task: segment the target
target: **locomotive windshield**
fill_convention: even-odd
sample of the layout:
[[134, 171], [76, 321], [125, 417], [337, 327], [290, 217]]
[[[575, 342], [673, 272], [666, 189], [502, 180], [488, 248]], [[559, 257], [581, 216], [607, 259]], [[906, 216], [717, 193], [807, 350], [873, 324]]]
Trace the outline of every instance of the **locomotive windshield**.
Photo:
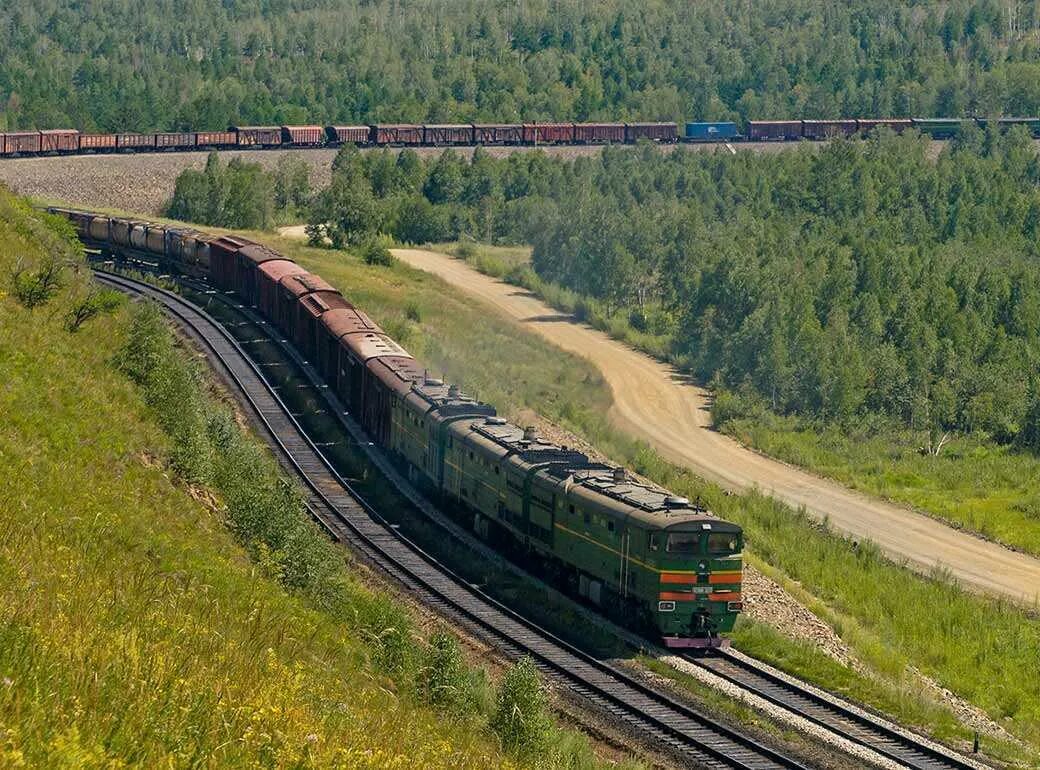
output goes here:
[[712, 554], [730, 554], [740, 551], [740, 536], [735, 533], [712, 533], [707, 536], [707, 540], [708, 552]]
[[700, 542], [701, 534], [692, 532], [688, 533], [678, 532], [680, 533], [669, 533], [667, 543], [667, 551], [673, 553], [698, 553], [700, 550]]

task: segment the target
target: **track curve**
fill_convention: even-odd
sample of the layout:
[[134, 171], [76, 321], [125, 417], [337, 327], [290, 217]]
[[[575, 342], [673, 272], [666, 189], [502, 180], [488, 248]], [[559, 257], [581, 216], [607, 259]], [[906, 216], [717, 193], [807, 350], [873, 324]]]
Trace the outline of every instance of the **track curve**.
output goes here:
[[98, 271], [99, 282], [129, 294], [154, 300], [203, 348], [212, 365], [240, 393], [283, 466], [305, 486], [309, 511], [334, 540], [349, 546], [429, 606], [487, 639], [511, 657], [529, 655], [549, 679], [586, 698], [590, 703], [701, 767], [765, 770], [805, 767], [796, 760], [749, 738], [551, 635], [464, 581], [384, 523], [373, 509], [335, 472], [289, 412], [258, 369], [228, 332], [206, 313], [174, 293], [128, 278]]

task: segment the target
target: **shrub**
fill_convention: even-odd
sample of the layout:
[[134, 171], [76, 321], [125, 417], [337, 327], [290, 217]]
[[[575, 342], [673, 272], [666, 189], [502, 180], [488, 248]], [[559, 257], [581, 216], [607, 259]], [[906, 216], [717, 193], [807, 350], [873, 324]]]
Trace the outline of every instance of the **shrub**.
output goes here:
[[65, 282], [64, 268], [59, 259], [53, 257], [44, 260], [36, 267], [21, 265], [14, 270], [11, 279], [12, 294], [25, 308], [32, 309], [44, 305], [60, 291]]
[[546, 697], [537, 669], [531, 659], [525, 655], [508, 672], [501, 683], [495, 712], [490, 724], [508, 751], [518, 757], [533, 757], [544, 747], [551, 730], [552, 724], [548, 709]]
[[447, 633], [436, 633], [430, 638], [425, 663], [420, 670], [417, 681], [417, 690], [421, 698], [427, 702], [435, 705], [446, 706], [463, 703], [468, 689], [468, 677], [460, 648], [455, 638]]
[[359, 248], [360, 255], [368, 265], [373, 265], [392, 266], [396, 260], [389, 249], [392, 244], [392, 240], [387, 236], [381, 234], [369, 238], [364, 241]]

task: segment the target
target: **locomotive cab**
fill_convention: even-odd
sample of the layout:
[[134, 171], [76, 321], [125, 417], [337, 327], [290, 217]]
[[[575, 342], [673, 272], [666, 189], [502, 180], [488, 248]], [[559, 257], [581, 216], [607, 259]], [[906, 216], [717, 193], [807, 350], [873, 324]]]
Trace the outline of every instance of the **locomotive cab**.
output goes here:
[[659, 573], [659, 590], [654, 613], [657, 628], [667, 647], [716, 647], [724, 644], [717, 636], [732, 630], [737, 614], [742, 610], [742, 556], [743, 538], [740, 528], [729, 522], [714, 519], [698, 522], [685, 522], [648, 534], [648, 558]]

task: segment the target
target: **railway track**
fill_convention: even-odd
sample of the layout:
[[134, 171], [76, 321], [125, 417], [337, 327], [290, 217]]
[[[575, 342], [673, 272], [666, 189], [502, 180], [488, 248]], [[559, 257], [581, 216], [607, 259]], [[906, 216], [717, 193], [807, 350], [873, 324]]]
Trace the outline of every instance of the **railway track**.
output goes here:
[[331, 538], [356, 550], [366, 560], [395, 580], [418, 600], [485, 639], [513, 658], [528, 654], [550, 680], [585, 698], [589, 703], [650, 741], [700, 767], [767, 770], [804, 767], [799, 761], [763, 745], [553, 636], [461, 579], [386, 524], [330, 466], [241, 347], [222, 326], [203, 311], [172, 292], [115, 274], [97, 271], [97, 279], [109, 287], [158, 302], [203, 349], [213, 366], [236, 388], [282, 463], [304, 486], [310, 511]]
[[917, 770], [977, 770], [982, 764], [957, 755], [877, 717], [814, 688], [810, 688], [788, 676], [741, 654], [724, 650], [708, 657], [684, 656], [686, 660], [768, 701], [875, 752], [903, 766]]

